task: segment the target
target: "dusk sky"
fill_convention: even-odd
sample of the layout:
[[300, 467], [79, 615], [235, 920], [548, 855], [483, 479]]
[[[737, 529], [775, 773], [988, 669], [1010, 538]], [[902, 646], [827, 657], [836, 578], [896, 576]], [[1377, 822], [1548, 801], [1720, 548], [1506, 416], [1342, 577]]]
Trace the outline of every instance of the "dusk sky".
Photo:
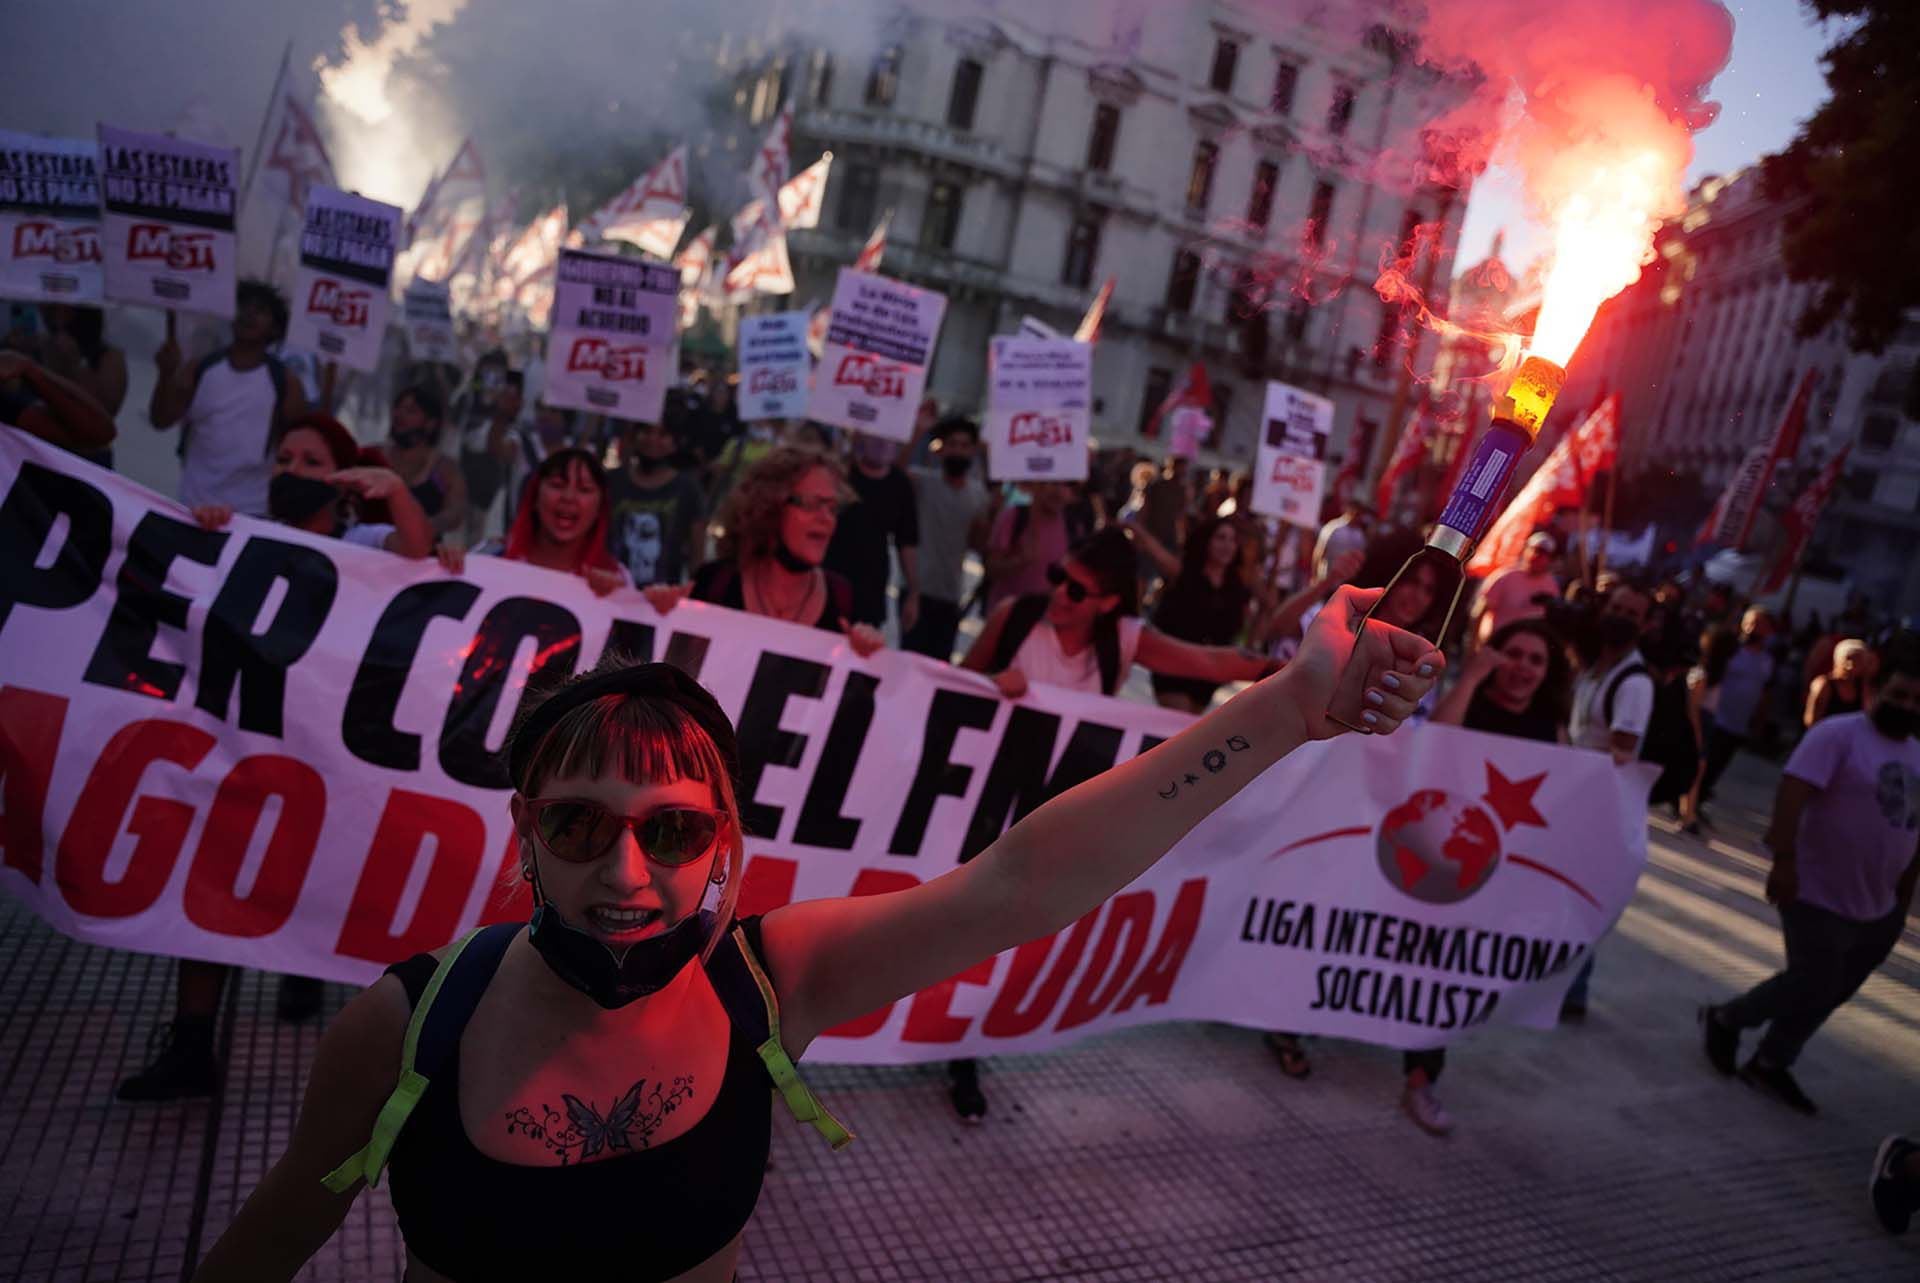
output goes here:
[[[1696, 155], [1688, 177], [1695, 182], [1710, 175], [1729, 173], [1787, 145], [1800, 124], [1825, 98], [1825, 83], [1819, 58], [1830, 39], [1797, 0], [1723, 0], [1735, 19], [1734, 45], [1728, 66], [1714, 82], [1711, 97], [1723, 105], [1718, 120], [1695, 138]], [[1498, 173], [1491, 173], [1475, 184], [1455, 265], [1463, 269], [1485, 258], [1496, 230], [1505, 227], [1507, 234], [1503, 257], [1509, 266], [1519, 270], [1541, 243], [1528, 219], [1514, 185]]]

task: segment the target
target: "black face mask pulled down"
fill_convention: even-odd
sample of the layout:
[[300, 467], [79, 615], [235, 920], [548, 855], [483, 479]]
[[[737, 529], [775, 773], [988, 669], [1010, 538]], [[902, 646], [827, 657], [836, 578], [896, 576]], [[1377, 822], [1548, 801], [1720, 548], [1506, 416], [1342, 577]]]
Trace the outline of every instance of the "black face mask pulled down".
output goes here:
[[943, 456], [942, 461], [942, 466], [946, 476], [957, 479], [965, 477], [970, 471], [973, 461], [969, 458], [950, 456]]
[[701, 953], [718, 915], [702, 909], [661, 934], [629, 946], [619, 957], [605, 943], [567, 922], [544, 897], [531, 918], [528, 940], [553, 972], [564, 982], [585, 994], [603, 1009], [616, 1010], [662, 989]]
[[1881, 733], [1895, 740], [1903, 740], [1920, 732], [1920, 712], [1890, 704], [1883, 701], [1876, 704], [1870, 715], [1872, 724]]
[[776, 543], [774, 556], [778, 564], [791, 573], [802, 574], [816, 569], [816, 564], [802, 559], [791, 551], [783, 539]]
[[340, 497], [340, 489], [326, 480], [300, 476], [290, 472], [279, 472], [270, 479], [268, 495], [268, 513], [274, 520], [291, 525], [302, 524], [335, 503]]

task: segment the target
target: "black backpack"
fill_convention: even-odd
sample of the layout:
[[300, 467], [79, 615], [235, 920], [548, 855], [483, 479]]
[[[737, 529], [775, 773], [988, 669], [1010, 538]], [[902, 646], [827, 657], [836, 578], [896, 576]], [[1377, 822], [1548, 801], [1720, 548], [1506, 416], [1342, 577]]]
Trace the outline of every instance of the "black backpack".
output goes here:
[[1689, 697], [1684, 677], [1662, 683], [1644, 664], [1634, 663], [1622, 669], [1609, 683], [1603, 695], [1603, 716], [1611, 727], [1616, 694], [1626, 679], [1636, 674], [1646, 674], [1654, 685], [1654, 700], [1647, 727], [1641, 738], [1639, 759], [1662, 767], [1661, 787], [1668, 783], [1668, 777], [1684, 774], [1689, 787], [1698, 763], [1700, 750], [1689, 714]]

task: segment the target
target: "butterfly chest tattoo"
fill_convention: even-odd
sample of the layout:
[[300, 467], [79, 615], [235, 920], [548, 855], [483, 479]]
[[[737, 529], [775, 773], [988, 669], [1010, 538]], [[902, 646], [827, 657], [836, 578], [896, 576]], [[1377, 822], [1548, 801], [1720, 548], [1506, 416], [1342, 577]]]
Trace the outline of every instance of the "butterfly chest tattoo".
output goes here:
[[520, 1106], [505, 1113], [508, 1135], [524, 1135], [543, 1144], [562, 1166], [618, 1152], [648, 1149], [673, 1112], [696, 1097], [693, 1075], [681, 1075], [670, 1080], [641, 1078], [601, 1110], [595, 1101], [562, 1092], [562, 1110], [543, 1103], [536, 1107]]

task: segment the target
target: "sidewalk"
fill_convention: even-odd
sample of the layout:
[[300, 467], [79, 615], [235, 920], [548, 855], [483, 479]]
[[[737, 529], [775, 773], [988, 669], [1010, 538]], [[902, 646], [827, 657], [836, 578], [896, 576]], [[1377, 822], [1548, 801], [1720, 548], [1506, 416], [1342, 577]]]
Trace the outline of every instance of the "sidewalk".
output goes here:
[[[1889, 1240], [1865, 1210], [1865, 1183], [1873, 1147], [1886, 1131], [1920, 1129], [1920, 932], [1913, 923], [1894, 958], [1810, 1045], [1799, 1076], [1824, 1113], [1806, 1120], [1707, 1069], [1697, 1043], [1693, 1007], [1758, 980], [1779, 963], [1779, 931], [1760, 894], [1766, 863], [1754, 853], [1775, 772], [1746, 759], [1729, 776], [1716, 839], [1701, 844], [1654, 820], [1650, 866], [1620, 927], [1601, 947], [1588, 1024], [1555, 1032], [1485, 1030], [1452, 1055], [1441, 1093], [1461, 1126], [1449, 1141], [1430, 1140], [1398, 1114], [1398, 1058], [1386, 1049], [1318, 1041], [1309, 1081], [1283, 1079], [1255, 1032], [1225, 1026], [1169, 1024], [1095, 1041], [1063, 1054], [989, 1061], [984, 1079], [993, 1107], [983, 1127], [966, 1129], [949, 1114], [943, 1069], [813, 1068], [808, 1078], [862, 1139], [843, 1155], [776, 1117], [773, 1163], [741, 1267], [742, 1280], [1012, 1280], [1913, 1279], [1920, 1276], [1920, 1233]], [[171, 1006], [172, 962], [73, 944], [0, 896], [0, 1280], [176, 1282], [208, 1247], [285, 1143], [320, 1029], [276, 1024], [271, 977], [247, 975], [219, 1025], [228, 1087], [220, 1102], [136, 1108], [112, 1100], [115, 1081], [143, 1062], [148, 1034]], [[384, 1190], [365, 1195], [303, 1280], [398, 1279], [402, 1254]], [[329, 985], [330, 1013], [349, 995]]]

